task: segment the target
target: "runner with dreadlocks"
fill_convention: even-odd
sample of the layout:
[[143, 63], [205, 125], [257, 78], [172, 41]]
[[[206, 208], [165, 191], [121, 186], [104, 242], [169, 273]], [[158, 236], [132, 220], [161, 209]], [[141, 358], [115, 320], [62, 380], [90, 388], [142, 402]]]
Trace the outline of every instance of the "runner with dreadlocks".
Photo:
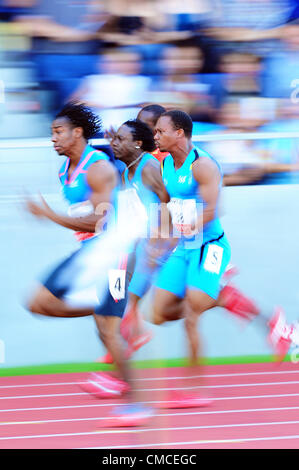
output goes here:
[[38, 218], [48, 219], [59, 225], [74, 231], [76, 237], [81, 243], [80, 248], [56, 268], [42, 284], [30, 300], [28, 307], [31, 312], [49, 316], [68, 317], [75, 317], [89, 315], [93, 313], [90, 309], [70, 307], [63, 299], [72, 277], [72, 266], [80, 250], [96, 236], [96, 225], [99, 229], [100, 220], [93, 209], [100, 203], [111, 202], [112, 193], [117, 184], [117, 174], [107, 155], [92, 148], [87, 142], [101, 129], [101, 121], [88, 108], [81, 104], [69, 103], [57, 114], [52, 124], [52, 140], [55, 150], [59, 155], [66, 156], [59, 173], [63, 194], [69, 204], [68, 214], [59, 214], [50, 208], [45, 200], [41, 195], [39, 203], [27, 198], [27, 209]]
[[[27, 209], [37, 217], [51, 220], [59, 225], [75, 231], [76, 236], [81, 242], [79, 249], [57, 266], [40, 286], [29, 301], [27, 307], [31, 312], [52, 317], [66, 317], [70, 318], [93, 315], [102, 341], [111, 355], [116, 366], [118, 377], [107, 374], [92, 374], [87, 382], [81, 384], [82, 388], [100, 398], [119, 397], [131, 390], [129, 369], [120, 332], [120, 326], [127, 302], [127, 292], [130, 276], [133, 272], [131, 249], [135, 234], [124, 235], [127, 225], [126, 212], [121, 214], [120, 195], [121, 183], [119, 174], [105, 153], [98, 152], [87, 143], [101, 128], [100, 120], [84, 105], [69, 102], [55, 118], [52, 125], [52, 139], [56, 152], [67, 157], [62, 166], [59, 174], [65, 197], [70, 204], [69, 215], [60, 215], [51, 209], [41, 195], [38, 203], [27, 197]], [[143, 423], [153, 412], [142, 405], [136, 407], [128, 397], [130, 406], [122, 410], [116, 410], [116, 415], [112, 418], [117, 422], [138, 425]], [[139, 219], [133, 217], [130, 222], [134, 225], [134, 219], [138, 225]], [[130, 195], [124, 197], [130, 206]]]

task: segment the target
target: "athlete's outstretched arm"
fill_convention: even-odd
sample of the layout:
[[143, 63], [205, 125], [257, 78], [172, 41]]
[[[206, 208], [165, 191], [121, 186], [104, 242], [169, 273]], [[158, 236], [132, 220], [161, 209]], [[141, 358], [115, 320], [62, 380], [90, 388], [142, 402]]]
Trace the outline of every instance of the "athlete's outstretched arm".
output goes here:
[[75, 231], [91, 232], [95, 232], [98, 226], [99, 221], [101, 218], [102, 214], [95, 209], [100, 203], [109, 203], [110, 201], [112, 191], [116, 184], [116, 171], [110, 162], [104, 161], [99, 161], [94, 163], [88, 168], [87, 179], [92, 191], [90, 199], [94, 209], [94, 213], [86, 216], [78, 217], [69, 216], [56, 213], [47, 203], [44, 198], [40, 195], [40, 202], [37, 203], [27, 197], [26, 204], [28, 211], [37, 217], [51, 220], [55, 223], [62, 226]]

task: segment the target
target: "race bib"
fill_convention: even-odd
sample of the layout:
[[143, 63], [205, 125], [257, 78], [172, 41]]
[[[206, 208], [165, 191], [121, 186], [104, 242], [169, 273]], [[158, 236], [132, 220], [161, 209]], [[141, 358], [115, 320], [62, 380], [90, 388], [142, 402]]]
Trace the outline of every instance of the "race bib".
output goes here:
[[208, 246], [208, 250], [206, 258], [204, 264], [204, 269], [210, 272], [217, 274], [221, 273], [220, 272], [222, 262], [223, 252], [223, 248], [215, 244], [211, 244]]
[[190, 235], [193, 227], [197, 219], [197, 204], [195, 199], [188, 199], [172, 198], [168, 204], [168, 208], [171, 214], [173, 224], [176, 230], [181, 233], [185, 235]]
[[108, 271], [109, 283], [109, 290], [114, 300], [120, 300], [125, 298], [125, 290], [126, 274], [126, 270], [118, 269], [111, 269]]

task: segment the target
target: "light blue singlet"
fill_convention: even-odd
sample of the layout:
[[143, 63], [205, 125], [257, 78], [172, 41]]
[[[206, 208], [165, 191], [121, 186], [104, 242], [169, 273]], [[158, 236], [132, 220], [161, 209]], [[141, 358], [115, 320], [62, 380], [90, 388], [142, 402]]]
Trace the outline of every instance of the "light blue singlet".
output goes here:
[[[151, 154], [147, 153], [142, 157], [133, 177], [129, 180], [129, 170], [125, 169], [124, 176], [125, 188], [133, 188], [135, 189], [140, 200], [145, 207], [148, 217], [147, 231], [146, 231], [145, 235], [149, 236], [151, 228], [154, 228], [157, 222], [157, 212], [160, 201], [159, 197], [148, 187], [144, 185], [142, 178], [142, 173], [144, 168], [149, 161], [158, 162]], [[145, 238], [139, 241], [136, 248], [136, 262], [133, 276], [129, 285], [129, 292], [141, 297], [145, 294], [151, 282], [152, 277], [152, 273], [149, 269], [146, 263], [146, 247], [147, 239]]]
[[[69, 215], [74, 216], [82, 216], [90, 214], [92, 210], [92, 207], [89, 201], [89, 197], [91, 193], [91, 189], [88, 184], [87, 179], [87, 172], [89, 167], [95, 162], [103, 160], [109, 161], [109, 157], [103, 152], [95, 150], [94, 148], [87, 144], [77, 166], [68, 179], [68, 171], [70, 163], [70, 159], [68, 157], [60, 169], [59, 176], [62, 186], [62, 191], [65, 198], [69, 204]], [[88, 232], [75, 232], [75, 236], [79, 241], [83, 241], [93, 237], [95, 234]]]
[[199, 289], [214, 299], [218, 298], [221, 277], [230, 259], [230, 248], [217, 214], [215, 219], [205, 225], [198, 235], [192, 235], [191, 229], [196, 218], [205, 207], [205, 203], [201, 198], [198, 183], [193, 176], [192, 165], [197, 158], [212, 158], [205, 152], [194, 146], [181, 167], [176, 169], [171, 155], [166, 157], [162, 166], [162, 173], [163, 181], [171, 199], [169, 205], [175, 230], [181, 236], [177, 247], [162, 268], [155, 282], [156, 287], [169, 291], [180, 298], [184, 297], [187, 289]]

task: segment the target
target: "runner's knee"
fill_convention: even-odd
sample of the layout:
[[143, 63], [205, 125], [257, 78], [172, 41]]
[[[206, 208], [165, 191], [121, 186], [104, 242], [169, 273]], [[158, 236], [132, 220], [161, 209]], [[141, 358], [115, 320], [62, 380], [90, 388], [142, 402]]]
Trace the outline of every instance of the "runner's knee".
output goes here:
[[187, 301], [189, 306], [193, 312], [193, 314], [199, 315], [208, 310], [215, 307], [217, 304], [217, 300], [215, 300], [206, 294], [202, 292], [195, 292], [189, 291], [187, 294]]
[[43, 303], [41, 296], [37, 295], [36, 296], [28, 300], [25, 305], [26, 309], [35, 314], [48, 315], [48, 313], [46, 309], [46, 305], [44, 301]]
[[152, 323], [155, 325], [159, 325], [163, 324], [166, 320], [165, 321], [164, 317], [159, 314], [156, 314], [154, 311], [153, 319]]
[[165, 321], [163, 313], [163, 309], [161, 308], [161, 304], [156, 303], [156, 304], [153, 305], [152, 322], [152, 323], [156, 325], [160, 325], [164, 323]]

